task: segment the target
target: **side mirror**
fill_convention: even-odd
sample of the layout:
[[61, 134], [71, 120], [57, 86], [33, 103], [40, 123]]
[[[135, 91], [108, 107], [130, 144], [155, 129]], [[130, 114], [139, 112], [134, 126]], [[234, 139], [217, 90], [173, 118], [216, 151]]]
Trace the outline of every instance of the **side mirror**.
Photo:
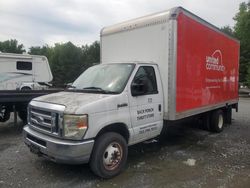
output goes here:
[[147, 93], [147, 88], [145, 84], [143, 83], [137, 84], [139, 83], [132, 83], [131, 90], [132, 96], [139, 96], [144, 94]]

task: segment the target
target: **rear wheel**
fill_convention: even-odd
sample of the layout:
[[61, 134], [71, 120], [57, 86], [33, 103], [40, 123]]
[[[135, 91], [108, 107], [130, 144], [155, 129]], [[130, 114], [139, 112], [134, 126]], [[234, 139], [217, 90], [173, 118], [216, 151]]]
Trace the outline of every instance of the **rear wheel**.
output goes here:
[[210, 127], [211, 131], [219, 133], [219, 132], [223, 131], [224, 125], [224, 115], [222, 110], [215, 110], [217, 111], [213, 111], [211, 115], [211, 120]]
[[126, 140], [120, 134], [113, 132], [107, 132], [109, 133], [104, 133], [104, 134], [97, 138], [93, 151], [90, 162], [90, 166], [93, 172], [97, 175], [103, 178], [110, 178], [115, 176], [119, 174], [124, 168], [126, 163], [127, 157], [127, 152], [128, 152]]

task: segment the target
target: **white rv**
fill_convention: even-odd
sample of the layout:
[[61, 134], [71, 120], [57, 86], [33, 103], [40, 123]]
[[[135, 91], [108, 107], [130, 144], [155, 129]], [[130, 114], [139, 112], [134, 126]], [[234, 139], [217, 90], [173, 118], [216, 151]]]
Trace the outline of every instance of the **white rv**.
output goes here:
[[14, 90], [18, 89], [22, 90], [41, 89], [45, 88], [49, 86], [48, 82], [52, 81], [53, 78], [47, 58], [43, 56], [24, 54], [1, 53], [0, 54], [0, 90]]

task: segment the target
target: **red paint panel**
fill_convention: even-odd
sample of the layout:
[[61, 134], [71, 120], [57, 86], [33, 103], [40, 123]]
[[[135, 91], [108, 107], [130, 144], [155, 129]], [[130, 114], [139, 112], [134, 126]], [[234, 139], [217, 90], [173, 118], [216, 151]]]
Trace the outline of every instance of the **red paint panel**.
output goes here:
[[239, 43], [232, 39], [218, 32], [217, 32], [206, 26], [181, 13], [178, 18], [177, 45], [177, 69], [176, 112], [181, 112], [214, 104], [229, 100], [238, 98], [238, 71], [239, 49]]

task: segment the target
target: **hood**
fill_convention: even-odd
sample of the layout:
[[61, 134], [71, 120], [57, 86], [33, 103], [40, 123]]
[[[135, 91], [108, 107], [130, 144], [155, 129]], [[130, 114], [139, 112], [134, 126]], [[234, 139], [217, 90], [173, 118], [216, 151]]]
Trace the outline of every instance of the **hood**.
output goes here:
[[64, 105], [66, 108], [64, 112], [64, 113], [71, 114], [96, 113], [104, 111], [116, 109], [116, 106], [110, 102], [110, 98], [116, 97], [116, 95], [99, 94], [93, 93], [70, 92], [69, 92], [57, 92], [59, 93], [55, 93], [38, 97], [32, 100], [43, 102]]

